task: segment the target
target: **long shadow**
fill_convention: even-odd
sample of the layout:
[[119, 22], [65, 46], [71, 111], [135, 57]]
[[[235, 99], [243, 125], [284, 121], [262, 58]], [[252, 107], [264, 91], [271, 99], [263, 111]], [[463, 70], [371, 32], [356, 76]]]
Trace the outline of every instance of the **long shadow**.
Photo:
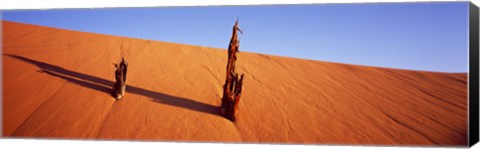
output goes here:
[[[8, 54], [4, 54], [4, 55], [26, 62], [34, 65], [40, 68], [39, 72], [54, 76], [81, 86], [85, 87], [110, 94], [114, 83], [115, 82], [104, 79], [90, 75], [77, 72], [65, 69], [61, 67], [38, 61], [30, 59], [25, 57], [14, 55]], [[192, 110], [209, 114], [220, 116], [219, 113], [220, 107], [215, 106], [195, 101], [190, 99], [179, 97], [172, 96], [170, 95], [152, 91], [137, 87], [129, 85], [126, 86], [126, 92], [141, 95], [152, 99], [154, 102], [173, 106], [180, 107]]]

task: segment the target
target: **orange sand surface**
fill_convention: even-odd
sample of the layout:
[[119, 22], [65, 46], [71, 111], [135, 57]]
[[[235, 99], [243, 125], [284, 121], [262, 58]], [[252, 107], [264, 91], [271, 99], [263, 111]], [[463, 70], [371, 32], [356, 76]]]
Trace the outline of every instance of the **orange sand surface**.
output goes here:
[[[234, 123], [218, 115], [226, 72], [227, 51], [223, 49], [88, 33], [3, 21], [2, 37], [3, 87], [3, 137], [130, 140], [198, 142], [291, 143], [393, 145], [467, 145], [467, 75], [463, 73], [443, 73], [380, 68], [300, 59], [243, 52], [238, 53], [237, 72], [245, 74], [243, 91], [237, 115], [238, 121]], [[120, 60], [123, 53], [129, 62], [126, 96], [118, 101], [109, 95], [114, 82], [114, 67], [112, 63]]]

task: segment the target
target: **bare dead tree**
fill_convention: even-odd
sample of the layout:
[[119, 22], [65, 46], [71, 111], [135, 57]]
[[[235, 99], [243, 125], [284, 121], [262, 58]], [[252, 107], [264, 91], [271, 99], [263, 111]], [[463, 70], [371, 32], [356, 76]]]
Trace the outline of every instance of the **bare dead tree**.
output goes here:
[[124, 57], [119, 64], [114, 63], [115, 68], [116, 66], [115, 77], [116, 81], [113, 87], [113, 89], [112, 96], [117, 99], [122, 99], [120, 98], [124, 97], [126, 88], [126, 80], [127, 70], [128, 64]]
[[234, 122], [236, 119], [235, 115], [236, 113], [241, 94], [243, 82], [243, 74], [239, 76], [235, 70], [235, 65], [237, 58], [236, 54], [239, 52], [239, 43], [238, 36], [237, 32], [243, 33], [238, 26], [238, 19], [233, 27], [233, 31], [228, 50], [228, 60], [226, 70], [226, 79], [225, 83], [223, 87], [224, 91], [223, 93], [221, 111], [221, 115]]

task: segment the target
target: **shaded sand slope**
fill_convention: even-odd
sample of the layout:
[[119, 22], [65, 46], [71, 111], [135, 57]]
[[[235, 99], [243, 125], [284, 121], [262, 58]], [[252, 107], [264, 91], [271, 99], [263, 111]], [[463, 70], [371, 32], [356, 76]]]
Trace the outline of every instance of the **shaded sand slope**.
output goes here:
[[[79, 32], [3, 21], [3, 117], [3, 137], [31, 137], [97, 139], [123, 139], [173, 141], [243, 142], [282, 143], [368, 144], [433, 145], [467, 145], [467, 119], [466, 74], [458, 74], [412, 71], [350, 65], [240, 52], [237, 64], [238, 73], [245, 73], [244, 89], [239, 107], [238, 122], [233, 123], [218, 115], [227, 58], [226, 50], [196, 46]], [[118, 61], [124, 54], [129, 61], [126, 97], [117, 102], [109, 95], [114, 79], [112, 62]]]

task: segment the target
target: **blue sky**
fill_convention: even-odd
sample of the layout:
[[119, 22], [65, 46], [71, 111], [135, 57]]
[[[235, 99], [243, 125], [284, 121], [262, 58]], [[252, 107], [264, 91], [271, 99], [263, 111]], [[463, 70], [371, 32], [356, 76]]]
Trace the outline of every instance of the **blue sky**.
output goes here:
[[155, 40], [221, 48], [227, 48], [234, 20], [239, 16], [239, 26], [245, 32], [241, 36], [240, 50], [259, 53], [334, 62], [363, 65], [426, 71], [451, 72], [468, 72], [468, 2], [424, 2], [422, 3], [387, 3], [341, 4], [290, 5], [234, 6], [186, 7], [125, 8], [87, 9], [27, 10], [2, 11], [2, 20], [6, 20], [74, 30]]

